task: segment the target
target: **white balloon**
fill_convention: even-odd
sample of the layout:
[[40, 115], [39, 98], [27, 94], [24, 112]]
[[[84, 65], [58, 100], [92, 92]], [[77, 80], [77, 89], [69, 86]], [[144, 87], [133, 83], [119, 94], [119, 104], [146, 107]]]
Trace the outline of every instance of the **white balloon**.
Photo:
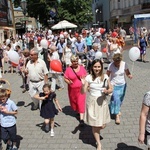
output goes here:
[[6, 41], [6, 45], [10, 44], [11, 40], [10, 42], [10, 39], [7, 39]]
[[102, 57], [102, 52], [98, 51], [97, 53], [96, 51], [95, 58], [96, 59], [101, 59]]
[[10, 61], [16, 64], [16, 65], [19, 64], [19, 59], [20, 59], [19, 55], [16, 51], [12, 50], [11, 49], [8, 53], [8, 57]]
[[47, 49], [48, 45], [48, 41], [46, 39], [42, 39], [40, 43], [40, 44], [43, 48]]
[[48, 35], [51, 35], [52, 33], [52, 31], [50, 30], [48, 30]]
[[135, 61], [140, 57], [140, 51], [138, 47], [132, 47], [129, 51], [129, 56], [130, 60]]

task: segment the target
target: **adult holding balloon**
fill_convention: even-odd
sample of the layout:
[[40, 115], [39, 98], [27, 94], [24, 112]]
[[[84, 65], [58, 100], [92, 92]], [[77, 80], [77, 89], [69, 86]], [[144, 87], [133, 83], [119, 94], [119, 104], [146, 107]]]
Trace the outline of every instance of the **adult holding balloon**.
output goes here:
[[62, 71], [62, 67], [61, 62], [59, 58], [59, 55], [57, 51], [57, 47], [53, 45], [53, 46], [50, 47], [50, 54], [49, 52], [48, 56], [50, 63], [50, 72], [52, 75], [52, 82], [51, 87], [52, 91], [55, 91], [56, 89], [56, 80], [58, 80], [58, 83], [60, 88], [57, 90], [61, 90], [64, 89], [64, 83], [61, 75]]
[[116, 117], [115, 123], [117, 124], [120, 124], [121, 106], [123, 102], [126, 91], [126, 83], [125, 74], [128, 78], [132, 79], [132, 76], [127, 65], [123, 60], [122, 62], [122, 54], [118, 53], [113, 55], [113, 62], [109, 64], [107, 71], [107, 75], [110, 77], [110, 81], [113, 86], [113, 91], [110, 102], [110, 113], [117, 116]]
[[81, 65], [79, 65], [79, 57], [76, 55], [72, 55], [70, 59], [72, 63], [72, 65], [66, 69], [65, 73], [64, 74], [64, 79], [65, 81], [68, 85], [68, 94], [71, 107], [73, 110], [80, 114], [80, 125], [83, 126], [84, 124], [83, 118], [85, 110], [85, 96], [86, 96], [85, 94], [81, 94], [81, 90], [82, 86], [81, 78], [85, 77], [87, 73], [86, 72], [85, 68]]

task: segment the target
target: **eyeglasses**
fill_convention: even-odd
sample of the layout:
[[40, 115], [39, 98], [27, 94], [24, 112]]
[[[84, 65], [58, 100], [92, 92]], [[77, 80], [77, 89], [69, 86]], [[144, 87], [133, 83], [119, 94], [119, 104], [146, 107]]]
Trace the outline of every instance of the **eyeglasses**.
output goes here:
[[7, 99], [4, 97], [5, 98], [0, 98], [0, 101]]
[[35, 54], [30, 54], [30, 56], [33, 56], [37, 54]]

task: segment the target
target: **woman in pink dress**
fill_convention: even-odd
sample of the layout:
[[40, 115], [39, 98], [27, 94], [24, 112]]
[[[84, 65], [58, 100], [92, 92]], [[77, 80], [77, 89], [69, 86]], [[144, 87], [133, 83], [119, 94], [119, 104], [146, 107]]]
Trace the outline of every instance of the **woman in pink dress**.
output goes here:
[[85, 77], [87, 73], [86, 72], [85, 68], [78, 63], [79, 57], [75, 55], [72, 55], [70, 59], [71, 59], [71, 63], [72, 63], [70, 67], [67, 68], [64, 74], [64, 79], [65, 81], [68, 85], [68, 94], [71, 107], [73, 110], [80, 114], [80, 125], [82, 126], [84, 125], [83, 116], [85, 112], [85, 100], [86, 96], [85, 94], [81, 94], [82, 83], [81, 82], [81, 78]]

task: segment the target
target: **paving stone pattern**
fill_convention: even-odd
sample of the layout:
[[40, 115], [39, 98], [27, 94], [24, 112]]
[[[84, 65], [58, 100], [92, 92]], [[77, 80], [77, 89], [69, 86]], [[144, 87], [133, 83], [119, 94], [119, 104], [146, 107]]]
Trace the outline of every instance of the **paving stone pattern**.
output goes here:
[[[20, 89], [21, 81], [21, 77], [17, 74], [13, 74], [7, 73], [3, 76], [11, 83], [12, 94], [10, 99], [14, 100], [18, 107], [17, 124], [17, 136], [18, 140], [19, 150], [95, 150], [96, 146], [94, 138], [92, 134], [91, 127], [87, 126], [83, 128], [79, 127], [79, 122], [76, 116], [75, 112], [72, 111], [69, 104], [67, 93], [67, 85], [64, 90], [56, 92], [62, 108], [63, 108], [63, 112], [59, 113], [55, 118], [55, 127], [54, 129], [55, 133], [55, 137], [50, 137], [50, 133], [45, 133], [42, 128], [43, 124], [43, 120], [40, 116], [39, 110], [31, 111], [31, 99], [27, 92], [22, 94], [22, 89]], [[137, 60], [134, 64], [129, 60], [128, 53], [127, 49], [123, 54], [123, 59], [128, 63], [130, 70], [133, 70], [133, 80], [127, 79], [127, 90], [124, 102], [122, 106], [121, 124], [116, 126], [114, 118], [100, 133], [102, 145], [102, 150], [145, 150], [147, 146], [143, 145], [139, 145], [137, 140], [138, 136], [139, 115], [141, 110], [142, 100], [144, 93], [149, 90], [150, 86], [150, 80], [149, 82], [150, 73], [149, 69], [150, 67], [150, 63], [144, 63]], [[150, 56], [150, 49], [147, 49], [147, 60]], [[3, 149], [5, 149], [5, 145], [3, 143]], [[107, 64], [104, 65], [107, 67]], [[108, 99], [109, 102], [109, 96]]]

